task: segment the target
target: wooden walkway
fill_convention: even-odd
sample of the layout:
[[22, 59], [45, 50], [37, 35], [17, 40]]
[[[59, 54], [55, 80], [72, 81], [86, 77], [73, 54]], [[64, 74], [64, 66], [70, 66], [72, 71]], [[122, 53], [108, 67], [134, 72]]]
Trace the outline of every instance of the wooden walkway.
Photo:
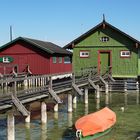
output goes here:
[[[107, 93], [112, 90], [117, 91], [114, 87], [121, 87], [122, 85], [121, 91], [127, 92], [128, 88], [127, 87], [128, 83], [123, 81], [115, 81], [109, 73], [107, 73], [104, 75], [99, 75], [94, 71], [87, 75], [83, 75], [79, 77], [75, 77], [74, 75], [63, 79], [64, 80], [58, 79], [60, 80], [53, 80], [53, 76], [57, 76], [62, 74], [50, 75], [29, 76], [27, 77], [12, 77], [4, 78], [4, 77], [0, 79], [1, 90], [0, 95], [0, 111], [8, 109], [10, 109], [14, 104], [19, 111], [25, 116], [29, 115], [28, 114], [28, 111], [24, 108], [23, 104], [24, 104], [39, 100], [42, 100], [51, 96], [54, 100], [54, 101], [59, 104], [64, 102], [60, 99], [59, 94], [64, 93], [68, 91], [75, 90], [77, 94], [81, 96], [84, 94], [81, 90], [81, 88], [87, 87], [91, 87], [95, 89], [98, 92], [103, 91]], [[139, 84], [137, 83], [131, 83], [131, 87], [136, 90], [139, 90]], [[66, 74], [70, 74], [71, 76], [71, 73], [63, 73]], [[22, 83], [22, 88], [18, 86], [21, 86]], [[24, 86], [24, 91], [23, 89]]]

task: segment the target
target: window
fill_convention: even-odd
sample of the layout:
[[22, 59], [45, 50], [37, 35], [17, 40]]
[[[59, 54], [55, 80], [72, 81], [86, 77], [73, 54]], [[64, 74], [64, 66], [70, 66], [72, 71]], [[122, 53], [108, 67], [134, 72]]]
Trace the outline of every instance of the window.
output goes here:
[[57, 61], [56, 57], [53, 57], [53, 63], [57, 63]]
[[83, 50], [81, 51], [80, 52], [80, 58], [88, 58], [89, 56], [89, 51], [85, 51]]
[[108, 42], [109, 41], [109, 37], [104, 36], [100, 38], [100, 41], [104, 42]]
[[3, 63], [10, 63], [9, 58], [7, 57], [3, 57]]
[[62, 57], [59, 57], [59, 63], [62, 63]]
[[130, 51], [121, 51], [120, 54], [121, 57], [130, 57]]
[[68, 63], [66, 64], [71, 63], [71, 58], [67, 56], [65, 57], [64, 58], [64, 63]]

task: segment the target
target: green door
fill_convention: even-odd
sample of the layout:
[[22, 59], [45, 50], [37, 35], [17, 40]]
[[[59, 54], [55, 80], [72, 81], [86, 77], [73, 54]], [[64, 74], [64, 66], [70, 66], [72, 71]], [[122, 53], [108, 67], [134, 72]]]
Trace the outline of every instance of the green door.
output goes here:
[[104, 74], [109, 70], [110, 62], [110, 52], [100, 52], [99, 55], [99, 67], [98, 65], [99, 69], [99, 73], [103, 75]]

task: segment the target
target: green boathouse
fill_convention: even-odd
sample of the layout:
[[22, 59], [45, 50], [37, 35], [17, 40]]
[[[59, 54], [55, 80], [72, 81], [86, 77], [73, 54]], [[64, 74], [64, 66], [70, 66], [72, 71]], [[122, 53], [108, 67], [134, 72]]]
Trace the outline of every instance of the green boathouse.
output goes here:
[[109, 70], [114, 78], [137, 78], [140, 74], [140, 42], [117, 28], [106, 22], [104, 18], [103, 21], [99, 24], [91, 29], [65, 46], [63, 47], [66, 49], [73, 49], [73, 71], [76, 72], [83, 70], [81, 69], [86, 69], [92, 67], [96, 67], [99, 74], [102, 74]]

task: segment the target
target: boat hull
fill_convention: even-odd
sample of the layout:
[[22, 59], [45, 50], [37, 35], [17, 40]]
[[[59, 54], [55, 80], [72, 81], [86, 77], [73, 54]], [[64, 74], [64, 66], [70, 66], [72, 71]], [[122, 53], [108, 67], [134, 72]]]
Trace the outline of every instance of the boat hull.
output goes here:
[[104, 131], [105, 132], [100, 132], [96, 134], [88, 136], [83, 137], [82, 134], [79, 138], [79, 140], [94, 140], [103, 136], [109, 133], [112, 129], [113, 128], [110, 128]]

